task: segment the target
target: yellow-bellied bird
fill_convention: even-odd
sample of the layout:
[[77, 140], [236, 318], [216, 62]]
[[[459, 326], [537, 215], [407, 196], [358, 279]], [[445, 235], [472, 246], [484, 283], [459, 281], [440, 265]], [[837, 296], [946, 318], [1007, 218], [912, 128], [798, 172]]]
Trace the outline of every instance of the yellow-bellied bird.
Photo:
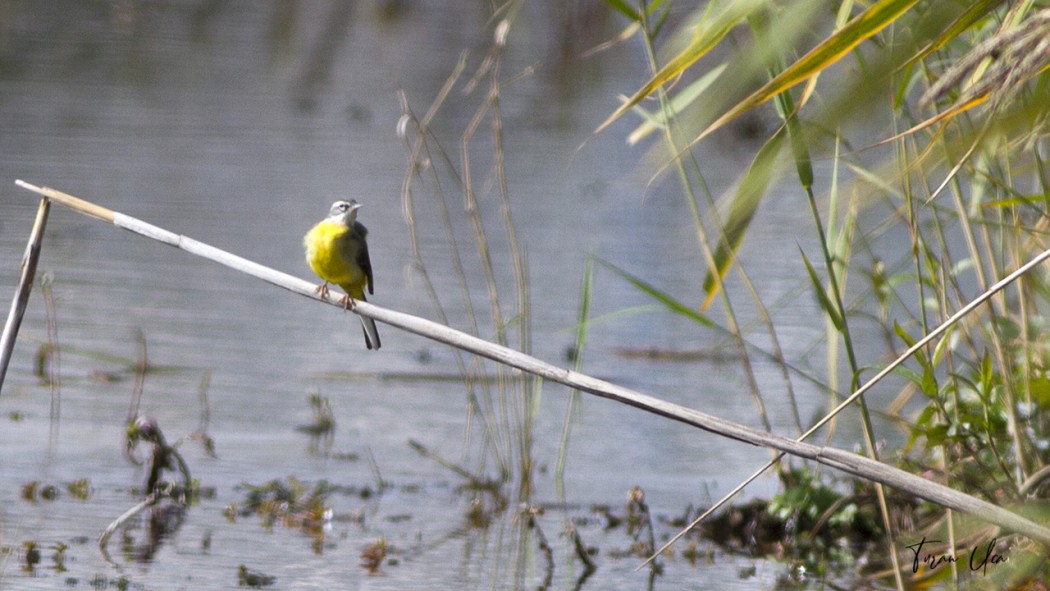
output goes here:
[[[312, 228], [304, 238], [307, 262], [313, 271], [325, 281], [315, 290], [322, 295], [327, 295], [329, 282], [340, 286], [346, 293], [343, 299], [344, 309], [352, 308], [357, 300], [367, 301], [364, 292], [366, 285], [369, 294], [373, 294], [373, 276], [366, 239], [367, 228], [357, 220], [357, 210], [362, 206], [355, 200], [334, 202], [327, 217]], [[368, 349], [380, 349], [380, 341], [375, 322], [370, 318], [359, 315]]]

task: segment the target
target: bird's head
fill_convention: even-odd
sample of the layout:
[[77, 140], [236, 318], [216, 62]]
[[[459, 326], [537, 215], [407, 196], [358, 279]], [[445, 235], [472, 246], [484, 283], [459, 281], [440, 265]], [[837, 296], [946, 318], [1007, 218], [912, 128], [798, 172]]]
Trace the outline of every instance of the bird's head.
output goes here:
[[357, 211], [362, 205], [352, 199], [348, 201], [342, 200], [334, 202], [331, 207], [328, 218], [331, 221], [348, 225], [352, 224], [356, 221], [357, 215]]

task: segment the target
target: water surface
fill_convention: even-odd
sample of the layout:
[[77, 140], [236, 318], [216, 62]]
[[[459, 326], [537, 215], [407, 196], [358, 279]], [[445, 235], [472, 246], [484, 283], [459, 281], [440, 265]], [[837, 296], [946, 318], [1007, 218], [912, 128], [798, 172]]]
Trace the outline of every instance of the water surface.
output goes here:
[[[55, 390], [34, 374], [34, 356], [48, 337], [46, 299], [35, 291], [0, 403], [0, 545], [0, 579], [7, 590], [129, 582], [143, 589], [236, 586], [239, 564], [275, 577], [275, 588], [501, 588], [542, 586], [547, 563], [511, 509], [486, 528], [471, 528], [462, 478], [409, 448], [411, 438], [452, 460], [477, 469], [478, 429], [468, 422], [463, 382], [429, 377], [456, 376], [455, 355], [444, 347], [381, 325], [383, 350], [365, 352], [356, 318], [56, 206], [49, 222], [40, 269], [51, 281], [60, 354]], [[400, 195], [410, 152], [397, 132], [400, 90], [421, 116], [466, 49], [467, 71], [432, 126], [451, 160], [460, 167], [459, 139], [478, 109], [482, 90], [461, 92], [491, 48], [493, 25], [484, 3], [240, 2], [150, 3], [4, 2], [0, 32], [0, 294], [11, 294], [37, 200], [12, 184], [16, 178], [56, 188], [307, 279], [300, 238], [335, 199], [351, 196], [363, 202], [376, 280], [376, 304], [436, 319], [414, 263]], [[511, 213], [529, 261], [532, 348], [537, 357], [561, 364], [573, 340], [584, 261], [591, 252], [692, 303], [704, 269], [685, 204], [671, 182], [649, 187], [640, 149], [624, 146], [627, 120], [576, 149], [646, 72], [641, 47], [630, 41], [584, 61], [577, 56], [624, 24], [597, 11], [572, 34], [551, 6], [530, 4], [514, 17], [502, 66], [507, 81], [534, 65], [535, 71], [504, 86], [500, 102]], [[665, 521], [720, 495], [768, 459], [770, 454], [603, 400], [586, 398], [572, 431], [562, 500], [553, 479], [569, 392], [546, 384], [539, 400], [533, 452], [538, 464], [531, 501], [548, 509], [536, 520], [555, 552], [552, 588], [573, 588], [583, 570], [562, 530], [574, 518], [585, 543], [599, 548], [598, 569], [582, 588], [639, 589], [649, 582], [637, 559], [613, 557], [632, 542], [622, 528], [607, 531], [595, 504], [623, 513], [627, 490], [641, 485], [653, 512]], [[614, 315], [652, 302], [611, 273], [600, 270], [594, 285], [594, 317], [582, 370], [635, 389], [760, 427], [740, 369], [732, 360], [665, 361], [623, 355], [623, 349], [712, 350], [724, 345], [720, 337], [656, 308]], [[218, 457], [208, 457], [195, 441], [182, 444], [194, 477], [213, 494], [190, 508], [153, 554], [143, 556], [144, 521], [113, 537], [110, 549], [118, 568], [103, 561], [94, 541], [107, 524], [136, 503], [145, 472], [122, 456], [124, 420], [134, 387], [141, 332], [154, 370], [145, 379], [141, 411], [157, 419], [170, 440], [199, 429], [201, 379], [208, 374], [207, 408]], [[744, 257], [767, 302], [794, 301], [773, 307], [788, 357], [803, 356], [819, 336], [814, 303], [799, 295], [799, 269], [767, 256], [809, 243], [806, 210], [774, 196], [761, 214]], [[263, 527], [257, 516], [229, 520], [223, 512], [246, 497], [242, 485], [289, 477], [355, 488], [389, 486], [379, 495], [333, 494], [334, 519], [320, 544], [297, 529]], [[716, 554], [713, 561], [668, 560], [657, 588], [768, 587], [782, 566]], [[432, 187], [420, 182], [417, 218], [428, 269], [454, 328], [470, 327]], [[509, 312], [516, 296], [498, 195], [490, 171], [492, 152], [488, 120], [468, 147], [502, 299]], [[483, 337], [493, 337], [484, 278], [460, 192], [447, 183], [446, 196]], [[724, 192], [747, 163], [747, 147], [724, 135], [702, 153], [713, 189]], [[774, 366], [758, 364], [775, 430], [791, 434], [794, 424]], [[326, 447], [295, 429], [313, 420], [307, 398], [314, 393], [329, 398], [337, 426]], [[399, 562], [372, 576], [359, 565], [361, 552], [382, 536]], [[23, 499], [22, 486], [34, 481], [61, 489], [57, 500]], [[800, 382], [804, 419], [825, 399], [812, 386]], [[28, 571], [23, 554], [26, 540], [42, 547], [42, 562]], [[89, 479], [92, 495], [80, 501], [64, 489], [76, 479]], [[747, 494], [768, 496], [775, 483], [763, 478]], [[660, 537], [675, 529], [658, 521]], [[737, 572], [756, 565], [754, 577]]]

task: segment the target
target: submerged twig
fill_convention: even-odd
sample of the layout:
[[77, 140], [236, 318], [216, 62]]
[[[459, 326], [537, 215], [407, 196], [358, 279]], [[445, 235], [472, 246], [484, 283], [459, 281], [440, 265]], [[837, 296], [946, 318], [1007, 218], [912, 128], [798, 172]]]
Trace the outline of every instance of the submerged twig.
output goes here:
[[129, 520], [139, 513], [155, 503], [158, 500], [159, 492], [155, 492], [148, 495], [140, 502], [128, 510], [111, 523], [107, 527], [100, 536], [98, 540], [98, 544], [101, 555], [105, 561], [116, 566], [116, 564], [109, 555], [107, 546], [110, 536]]
[[[690, 408], [669, 402], [602, 380], [552, 365], [529, 355], [498, 345], [422, 318], [362, 301], [351, 311], [432, 340], [465, 350], [545, 379], [726, 437], [816, 461], [849, 474], [888, 485], [945, 507], [961, 511], [1050, 546], [1050, 529], [1001, 507], [900, 469], [839, 449], [814, 445], [776, 435]], [[340, 298], [317, 293], [314, 284], [197, 241], [49, 188], [38, 187], [18, 180], [18, 185], [94, 217], [108, 221], [121, 228], [149, 237], [256, 277], [282, 288], [342, 309]], [[899, 359], [880, 372], [832, 412], [837, 412], [861, 395], [918, 349], [944, 333], [950, 326], [1028, 270], [1050, 257], [1050, 250], [1046, 250], [995, 285], [913, 346]], [[808, 436], [818, 425], [803, 435]]]
[[[168, 445], [156, 421], [147, 417], [130, 417], [126, 427], [125, 456], [136, 465], [143, 464], [134, 457], [134, 451], [140, 441], [146, 442], [152, 451], [149, 471], [145, 484], [146, 497], [108, 525], [99, 538], [98, 545], [103, 559], [112, 564], [116, 565], [109, 555], [107, 547], [109, 538], [129, 520], [142, 511], [156, 504], [164, 498], [169, 497], [180, 507], [185, 504], [193, 493], [193, 484], [188, 465], [173, 445]], [[165, 470], [171, 471], [178, 470], [183, 479], [182, 487], [161, 478]]]
[[499, 490], [499, 482], [474, 475], [464, 468], [442, 457], [428, 448], [420, 442], [413, 440], [409, 440], [408, 445], [421, 455], [456, 473], [470, 484], [471, 487], [477, 489], [488, 489]]
[[572, 541], [574, 550], [576, 555], [584, 565], [584, 573], [580, 580], [582, 581], [596, 570], [596, 566], [576, 527], [570, 524], [568, 534]]
[[548, 589], [552, 583], [554, 570], [554, 565], [553, 550], [536, 517], [538, 510], [531, 507], [526, 507], [523, 511], [526, 522], [526, 526], [536, 534], [539, 549], [544, 557], [546, 565], [543, 581], [539, 587], [541, 589]]
[[166, 470], [172, 471], [177, 469], [183, 478], [183, 496], [192, 490], [192, 480], [188, 466], [174, 445], [169, 445], [156, 421], [149, 417], [136, 417], [126, 425], [125, 456], [136, 465], [142, 465], [134, 456], [134, 452], [139, 442], [145, 442], [151, 451], [150, 468], [145, 487], [147, 494], [153, 494], [160, 489], [162, 472]]

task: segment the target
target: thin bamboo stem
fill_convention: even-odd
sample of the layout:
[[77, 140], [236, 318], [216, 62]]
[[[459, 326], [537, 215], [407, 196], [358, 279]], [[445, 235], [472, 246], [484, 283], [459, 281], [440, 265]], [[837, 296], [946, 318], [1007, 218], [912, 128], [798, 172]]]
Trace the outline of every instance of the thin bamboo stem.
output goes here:
[[[577, 372], [557, 367], [533, 357], [416, 316], [391, 310], [362, 301], [351, 311], [423, 337], [453, 346], [545, 379], [726, 437], [818, 462], [846, 473], [890, 486], [948, 508], [963, 512], [1050, 546], [1050, 529], [993, 504], [960, 492], [943, 485], [849, 451], [815, 445], [793, 440], [672, 403]], [[89, 215], [110, 220], [119, 227], [149, 237], [256, 277], [292, 292], [342, 308], [340, 298], [316, 294], [312, 283], [267, 267], [187, 237], [176, 234], [128, 216], [102, 208], [53, 189], [39, 187], [17, 180], [18, 185]], [[1024, 271], [1050, 256], [1049, 249], [994, 286], [1000, 289]], [[912, 352], [948, 329], [943, 325], [910, 348]], [[991, 296], [987, 292], [951, 318], [956, 319]], [[874, 378], [839, 406], [839, 410], [864, 392], [874, 383]], [[879, 376], [890, 372], [888, 367]]]

